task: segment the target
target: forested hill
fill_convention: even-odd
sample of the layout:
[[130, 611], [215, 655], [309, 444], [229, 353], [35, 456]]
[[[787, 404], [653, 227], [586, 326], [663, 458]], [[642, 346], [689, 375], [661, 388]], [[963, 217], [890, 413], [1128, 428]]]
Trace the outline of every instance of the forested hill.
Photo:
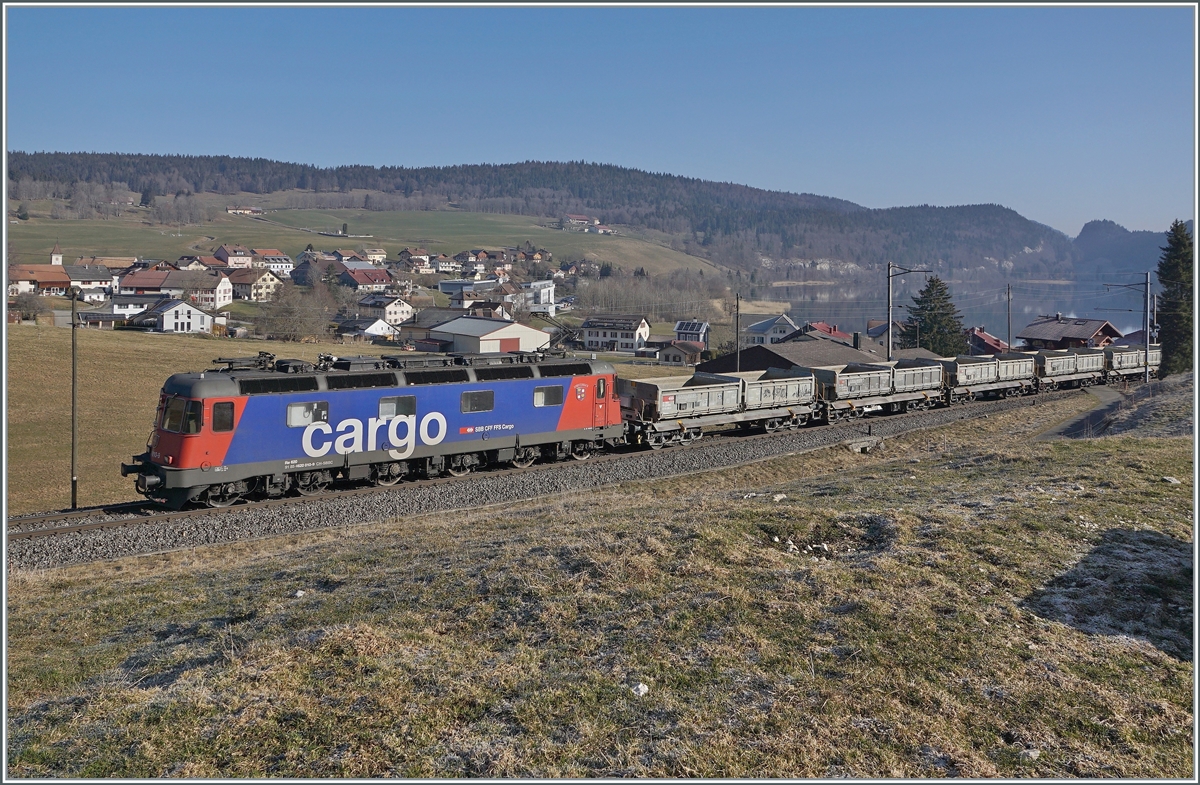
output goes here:
[[75, 183], [124, 183], [133, 191], [164, 195], [193, 192], [262, 193], [296, 189], [346, 196], [345, 206], [379, 210], [455, 209], [559, 218], [565, 213], [585, 213], [613, 226], [665, 232], [677, 249], [742, 269], [785, 268], [804, 276], [855, 276], [888, 262], [931, 267], [952, 276], [976, 280], [1006, 274], [1040, 277], [1069, 276], [1074, 254], [1068, 237], [999, 205], [868, 209], [842, 199], [806, 194], [793, 194], [586, 162], [546, 162], [418, 168], [351, 166], [326, 168], [254, 158], [76, 153], [12, 153], [9, 159], [10, 196], [23, 199], [24, 183], [56, 183], [55, 192], [66, 195]]

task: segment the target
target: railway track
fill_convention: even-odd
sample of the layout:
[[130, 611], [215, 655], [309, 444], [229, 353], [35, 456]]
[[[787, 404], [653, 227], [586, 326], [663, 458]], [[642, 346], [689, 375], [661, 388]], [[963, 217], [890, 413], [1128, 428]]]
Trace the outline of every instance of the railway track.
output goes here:
[[318, 495], [239, 503], [228, 507], [170, 511], [144, 501], [9, 519], [7, 531], [10, 569], [37, 569], [213, 544], [436, 513], [451, 513], [635, 481], [683, 476], [817, 450], [874, 437], [886, 438], [1059, 399], [1077, 392], [1073, 390], [909, 414], [867, 418], [836, 425], [765, 434], [747, 434], [734, 431], [717, 432], [687, 445], [652, 451], [636, 448], [575, 461], [538, 464], [526, 469], [506, 467], [468, 474], [407, 482], [394, 486], [339, 489]]

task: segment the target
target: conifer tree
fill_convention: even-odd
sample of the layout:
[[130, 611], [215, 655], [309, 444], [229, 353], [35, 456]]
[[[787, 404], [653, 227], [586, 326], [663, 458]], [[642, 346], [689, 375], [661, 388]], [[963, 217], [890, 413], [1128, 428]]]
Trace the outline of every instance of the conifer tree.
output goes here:
[[913, 299], [913, 305], [909, 307], [909, 317], [903, 337], [905, 345], [917, 345], [941, 356], [953, 356], [967, 353], [966, 336], [960, 313], [953, 304], [948, 286], [938, 276], [929, 279], [926, 285]]
[[1183, 372], [1191, 369], [1193, 364], [1193, 239], [1184, 221], [1175, 220], [1167, 232], [1167, 245], [1161, 248], [1162, 252], [1157, 269], [1157, 276], [1163, 291], [1158, 312], [1159, 338], [1163, 353], [1161, 372], [1165, 374]]

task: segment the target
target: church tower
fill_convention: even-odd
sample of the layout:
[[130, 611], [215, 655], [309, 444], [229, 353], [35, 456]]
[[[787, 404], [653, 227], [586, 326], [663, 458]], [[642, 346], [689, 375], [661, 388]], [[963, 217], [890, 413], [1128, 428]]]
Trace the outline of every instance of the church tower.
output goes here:
[[51, 252], [51, 265], [63, 265], [63, 253], [57, 241]]

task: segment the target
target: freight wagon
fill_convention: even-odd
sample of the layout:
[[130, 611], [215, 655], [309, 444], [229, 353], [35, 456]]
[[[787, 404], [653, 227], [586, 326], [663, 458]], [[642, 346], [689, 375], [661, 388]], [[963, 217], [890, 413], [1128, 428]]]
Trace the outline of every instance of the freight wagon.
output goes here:
[[814, 392], [812, 374], [798, 369], [761, 371], [723, 374], [697, 373], [690, 378], [666, 377], [634, 380], [618, 379], [618, 393], [623, 419], [628, 425], [627, 441], [632, 444], [644, 444], [656, 449], [672, 444], [686, 444], [700, 437], [704, 427], [736, 425], [743, 428], [760, 427], [769, 432], [806, 423], [813, 412]]

